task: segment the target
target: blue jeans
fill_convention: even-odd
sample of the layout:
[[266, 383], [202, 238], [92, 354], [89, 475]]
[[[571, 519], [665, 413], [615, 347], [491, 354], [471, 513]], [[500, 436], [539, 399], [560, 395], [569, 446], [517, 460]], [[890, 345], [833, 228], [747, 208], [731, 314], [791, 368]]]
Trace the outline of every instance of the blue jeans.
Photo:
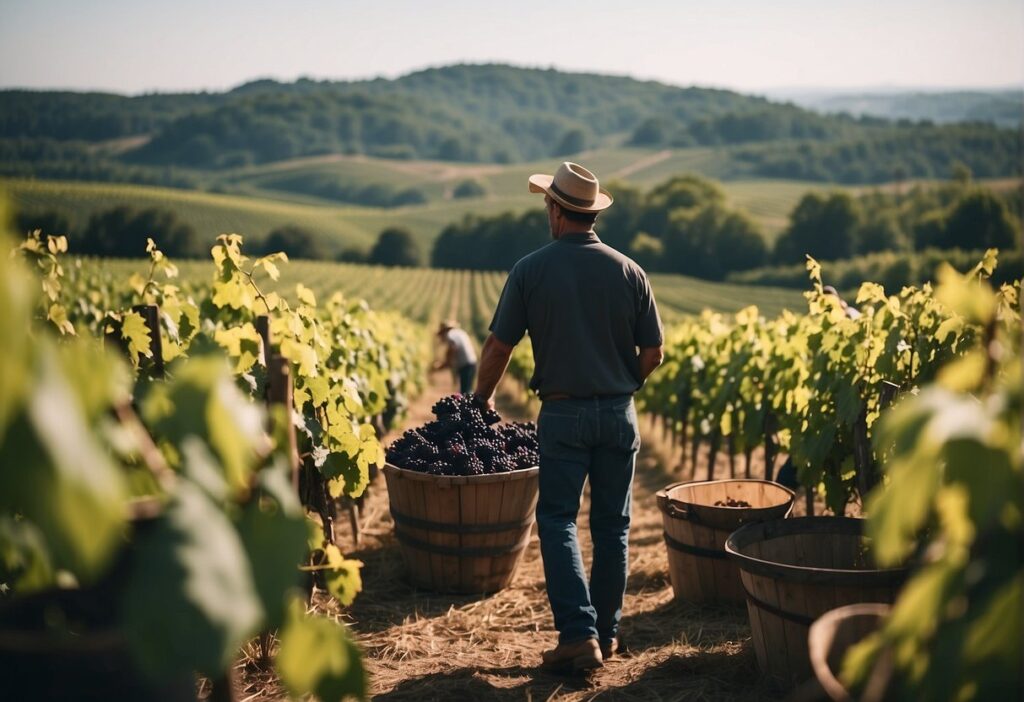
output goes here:
[[475, 363], [463, 366], [456, 371], [460, 385], [460, 394], [470, 394], [473, 390], [473, 384], [475, 377], [477, 367]]
[[[538, 420], [538, 433], [540, 453], [539, 496], [536, 514], [548, 595], [560, 643], [571, 643], [592, 637], [608, 644], [617, 635], [628, 570], [628, 536], [630, 523], [632, 483], [636, 456], [640, 443], [636, 412], [631, 397], [625, 396], [585, 400], [567, 399], [544, 402]], [[593, 559], [589, 582], [584, 567], [577, 532], [577, 520], [584, 484], [589, 476], [591, 497], [590, 528], [593, 545]]]

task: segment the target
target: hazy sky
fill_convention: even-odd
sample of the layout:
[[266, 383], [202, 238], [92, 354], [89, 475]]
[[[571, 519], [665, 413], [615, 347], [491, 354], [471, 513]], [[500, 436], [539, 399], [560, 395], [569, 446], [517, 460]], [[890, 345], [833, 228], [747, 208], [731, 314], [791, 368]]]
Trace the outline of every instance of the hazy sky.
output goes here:
[[129, 92], [227, 88], [260, 76], [291, 80], [301, 76], [336, 79], [399, 75], [415, 69], [458, 62], [495, 62], [630, 75], [684, 85], [697, 84], [756, 91], [779, 87], [1000, 86], [1024, 84], [1024, 0], [703, 0], [587, 0], [514, 0], [465, 2], [461, 0], [296, 0], [273, 3], [257, 0], [0, 0], [0, 86], [115, 90]]

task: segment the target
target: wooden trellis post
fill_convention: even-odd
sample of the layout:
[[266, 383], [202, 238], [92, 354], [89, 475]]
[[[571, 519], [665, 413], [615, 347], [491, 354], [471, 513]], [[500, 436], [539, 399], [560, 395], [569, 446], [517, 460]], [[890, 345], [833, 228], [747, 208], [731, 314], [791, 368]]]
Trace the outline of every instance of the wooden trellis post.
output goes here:
[[715, 429], [712, 434], [709, 444], [707, 453], [708, 459], [707, 480], [713, 480], [716, 460], [721, 446], [721, 434], [719, 430]]
[[775, 435], [777, 422], [773, 413], [766, 412], [763, 424], [764, 438], [765, 470], [764, 479], [769, 481], [774, 479], [774, 465], [777, 454], [777, 446], [775, 442]]
[[[879, 478], [879, 471], [872, 452], [866, 423], [867, 411], [867, 403], [862, 400], [860, 411], [854, 425], [854, 459], [857, 472], [858, 488], [862, 499], [877, 485]], [[888, 381], [883, 381], [879, 389], [879, 405], [882, 410], [887, 409], [892, 403], [899, 391], [899, 386]]]
[[300, 460], [295, 429], [290, 419], [293, 408], [293, 387], [291, 373], [288, 359], [280, 355], [272, 355], [267, 369], [267, 400], [270, 407], [279, 407], [283, 409], [287, 418], [286, 425], [286, 435], [288, 443], [288, 455], [291, 471], [293, 486], [298, 493], [299, 485], [298, 479]]
[[256, 317], [255, 326], [257, 332], [261, 338], [262, 344], [262, 359], [265, 367], [269, 369], [270, 365], [271, 351], [271, 336], [269, 318], [267, 315], [260, 315]]

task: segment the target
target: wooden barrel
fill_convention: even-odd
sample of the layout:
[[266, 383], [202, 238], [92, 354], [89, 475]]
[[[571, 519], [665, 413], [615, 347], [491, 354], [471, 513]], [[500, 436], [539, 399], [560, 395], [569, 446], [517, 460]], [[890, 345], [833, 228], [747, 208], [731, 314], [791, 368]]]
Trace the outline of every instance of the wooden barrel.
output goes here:
[[151, 679], [139, 666], [120, 626], [119, 613], [127, 589], [132, 587], [132, 575], [139, 551], [139, 536], [155, 528], [163, 511], [163, 502], [154, 498], [142, 498], [129, 502], [130, 518], [134, 536], [116, 555], [108, 571], [98, 581], [78, 589], [51, 589], [0, 602], [0, 688], [9, 700], [61, 700], [69, 702], [96, 702], [114, 700], [144, 700], [156, 702], [195, 702], [197, 698], [195, 675], [187, 671], [163, 680]]
[[[891, 605], [878, 603], [867, 603], [843, 606], [826, 613], [811, 625], [808, 638], [809, 656], [815, 676], [829, 697], [836, 702], [852, 702], [853, 698], [850, 692], [839, 679], [844, 658], [849, 648], [877, 630], [891, 611]], [[883, 654], [875, 666], [859, 699], [865, 702], [884, 699], [892, 671], [892, 656]]]
[[416, 586], [440, 592], [475, 593], [491, 593], [502, 589], [510, 584], [530, 538], [538, 495], [538, 467], [504, 473], [473, 476], [436, 476], [388, 465], [384, 467], [395, 530], [411, 580]]
[[[168, 680], [152, 680], [141, 671], [123, 634], [114, 628], [74, 633], [48, 630], [48, 619], [59, 613], [71, 616], [113, 603], [96, 601], [78, 591], [48, 591], [0, 608], [0, 677], [7, 700], [62, 700], [70, 702], [97, 702], [111, 700], [150, 700], [154, 702], [195, 702], [197, 698], [195, 678], [191, 673], [179, 674]], [[66, 605], [70, 600], [75, 605], [70, 608]]]
[[[794, 492], [771, 481], [732, 479], [727, 480], [684, 482], [672, 484], [657, 493], [657, 502], [663, 516], [664, 538], [667, 547], [670, 577], [675, 598], [695, 602], [719, 601], [743, 603], [744, 597], [737, 565], [729, 560], [724, 548], [727, 537], [738, 527], [747, 523], [785, 517], [792, 508]], [[751, 507], [732, 507], [715, 505], [730, 500], [747, 503]]]
[[862, 520], [842, 517], [803, 517], [745, 525], [735, 532], [726, 541], [726, 550], [739, 566], [751, 625], [753, 644], [760, 669], [776, 684], [785, 687], [796, 686], [812, 677], [807, 640], [810, 625], [827, 611], [843, 605], [870, 602], [892, 603], [906, 575], [906, 569], [879, 569], [873, 566], [867, 555]]

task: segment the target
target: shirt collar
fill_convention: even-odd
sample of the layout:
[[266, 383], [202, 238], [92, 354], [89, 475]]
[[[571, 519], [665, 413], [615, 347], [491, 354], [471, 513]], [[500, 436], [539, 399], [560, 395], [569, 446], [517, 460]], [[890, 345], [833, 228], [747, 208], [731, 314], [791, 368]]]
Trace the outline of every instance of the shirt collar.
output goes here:
[[558, 240], [574, 243], [582, 243], [592, 241], [600, 241], [596, 233], [593, 229], [580, 232], [568, 232], [560, 236]]

